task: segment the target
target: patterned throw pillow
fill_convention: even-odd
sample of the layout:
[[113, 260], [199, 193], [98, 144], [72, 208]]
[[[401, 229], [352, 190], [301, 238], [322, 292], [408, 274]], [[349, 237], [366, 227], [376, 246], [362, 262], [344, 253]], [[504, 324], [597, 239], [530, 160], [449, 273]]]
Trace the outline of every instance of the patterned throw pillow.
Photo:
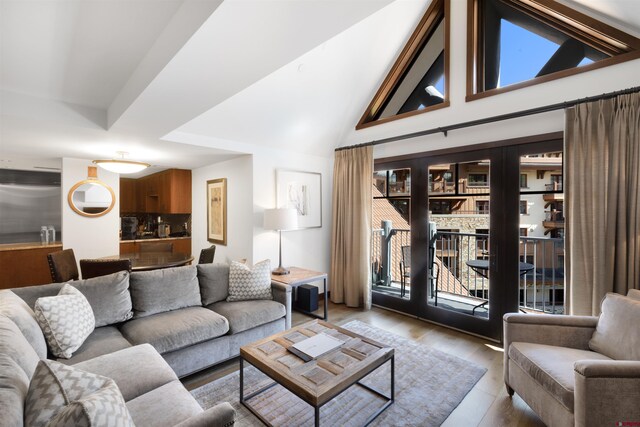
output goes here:
[[94, 374], [50, 360], [43, 360], [38, 363], [31, 381], [25, 402], [25, 427], [90, 426], [102, 426], [125, 427], [134, 425], [120, 390], [112, 379]]
[[80, 347], [95, 328], [95, 318], [91, 306], [82, 293], [67, 283], [62, 288], [57, 296], [40, 298], [36, 301], [34, 312], [37, 320], [44, 334], [51, 351], [55, 356], [68, 359]]
[[229, 273], [229, 294], [227, 298], [228, 302], [237, 301], [267, 299], [272, 299], [271, 288], [270, 260], [265, 260], [256, 264], [251, 268], [244, 264], [234, 261], [231, 262]]

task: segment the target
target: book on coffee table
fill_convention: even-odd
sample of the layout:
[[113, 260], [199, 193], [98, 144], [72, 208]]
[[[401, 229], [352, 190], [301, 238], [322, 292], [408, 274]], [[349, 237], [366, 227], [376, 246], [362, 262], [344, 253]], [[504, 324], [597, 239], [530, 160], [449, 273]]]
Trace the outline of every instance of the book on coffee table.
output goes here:
[[343, 345], [344, 341], [338, 339], [324, 333], [320, 333], [314, 336], [298, 342], [290, 346], [288, 350], [302, 359], [306, 362], [313, 360]]

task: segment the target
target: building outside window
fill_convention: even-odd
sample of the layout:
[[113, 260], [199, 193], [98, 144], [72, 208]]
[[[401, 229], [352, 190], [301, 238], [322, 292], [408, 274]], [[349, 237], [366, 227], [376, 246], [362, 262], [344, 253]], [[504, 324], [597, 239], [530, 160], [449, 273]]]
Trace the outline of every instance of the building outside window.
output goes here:
[[468, 176], [468, 185], [469, 187], [473, 187], [488, 186], [488, 175], [485, 173], [470, 173]]

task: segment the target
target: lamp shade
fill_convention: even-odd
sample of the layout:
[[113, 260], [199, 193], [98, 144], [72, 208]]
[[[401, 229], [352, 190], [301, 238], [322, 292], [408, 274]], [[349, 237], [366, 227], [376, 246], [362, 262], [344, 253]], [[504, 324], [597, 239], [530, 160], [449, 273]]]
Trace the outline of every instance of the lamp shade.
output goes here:
[[298, 225], [297, 214], [297, 210], [293, 208], [279, 208], [275, 209], [265, 209], [264, 214], [264, 228], [270, 230], [276, 230], [280, 231], [296, 229]]

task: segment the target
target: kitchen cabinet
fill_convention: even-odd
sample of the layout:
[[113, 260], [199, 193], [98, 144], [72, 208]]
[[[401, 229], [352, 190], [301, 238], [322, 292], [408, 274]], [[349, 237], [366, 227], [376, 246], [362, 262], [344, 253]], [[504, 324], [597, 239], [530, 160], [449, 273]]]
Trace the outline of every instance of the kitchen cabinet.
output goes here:
[[137, 180], [128, 178], [120, 178], [120, 210], [121, 214], [125, 213], [125, 214], [138, 212], [137, 197]]
[[[121, 213], [190, 214], [192, 207], [191, 170], [170, 169], [165, 171], [154, 174], [138, 179], [121, 179]], [[123, 204], [125, 197], [129, 198], [124, 204], [128, 209], [136, 207], [132, 210], [125, 210]], [[122, 187], [126, 188], [123, 194]], [[134, 181], [133, 185], [128, 181]], [[131, 190], [132, 185], [135, 189]]]

